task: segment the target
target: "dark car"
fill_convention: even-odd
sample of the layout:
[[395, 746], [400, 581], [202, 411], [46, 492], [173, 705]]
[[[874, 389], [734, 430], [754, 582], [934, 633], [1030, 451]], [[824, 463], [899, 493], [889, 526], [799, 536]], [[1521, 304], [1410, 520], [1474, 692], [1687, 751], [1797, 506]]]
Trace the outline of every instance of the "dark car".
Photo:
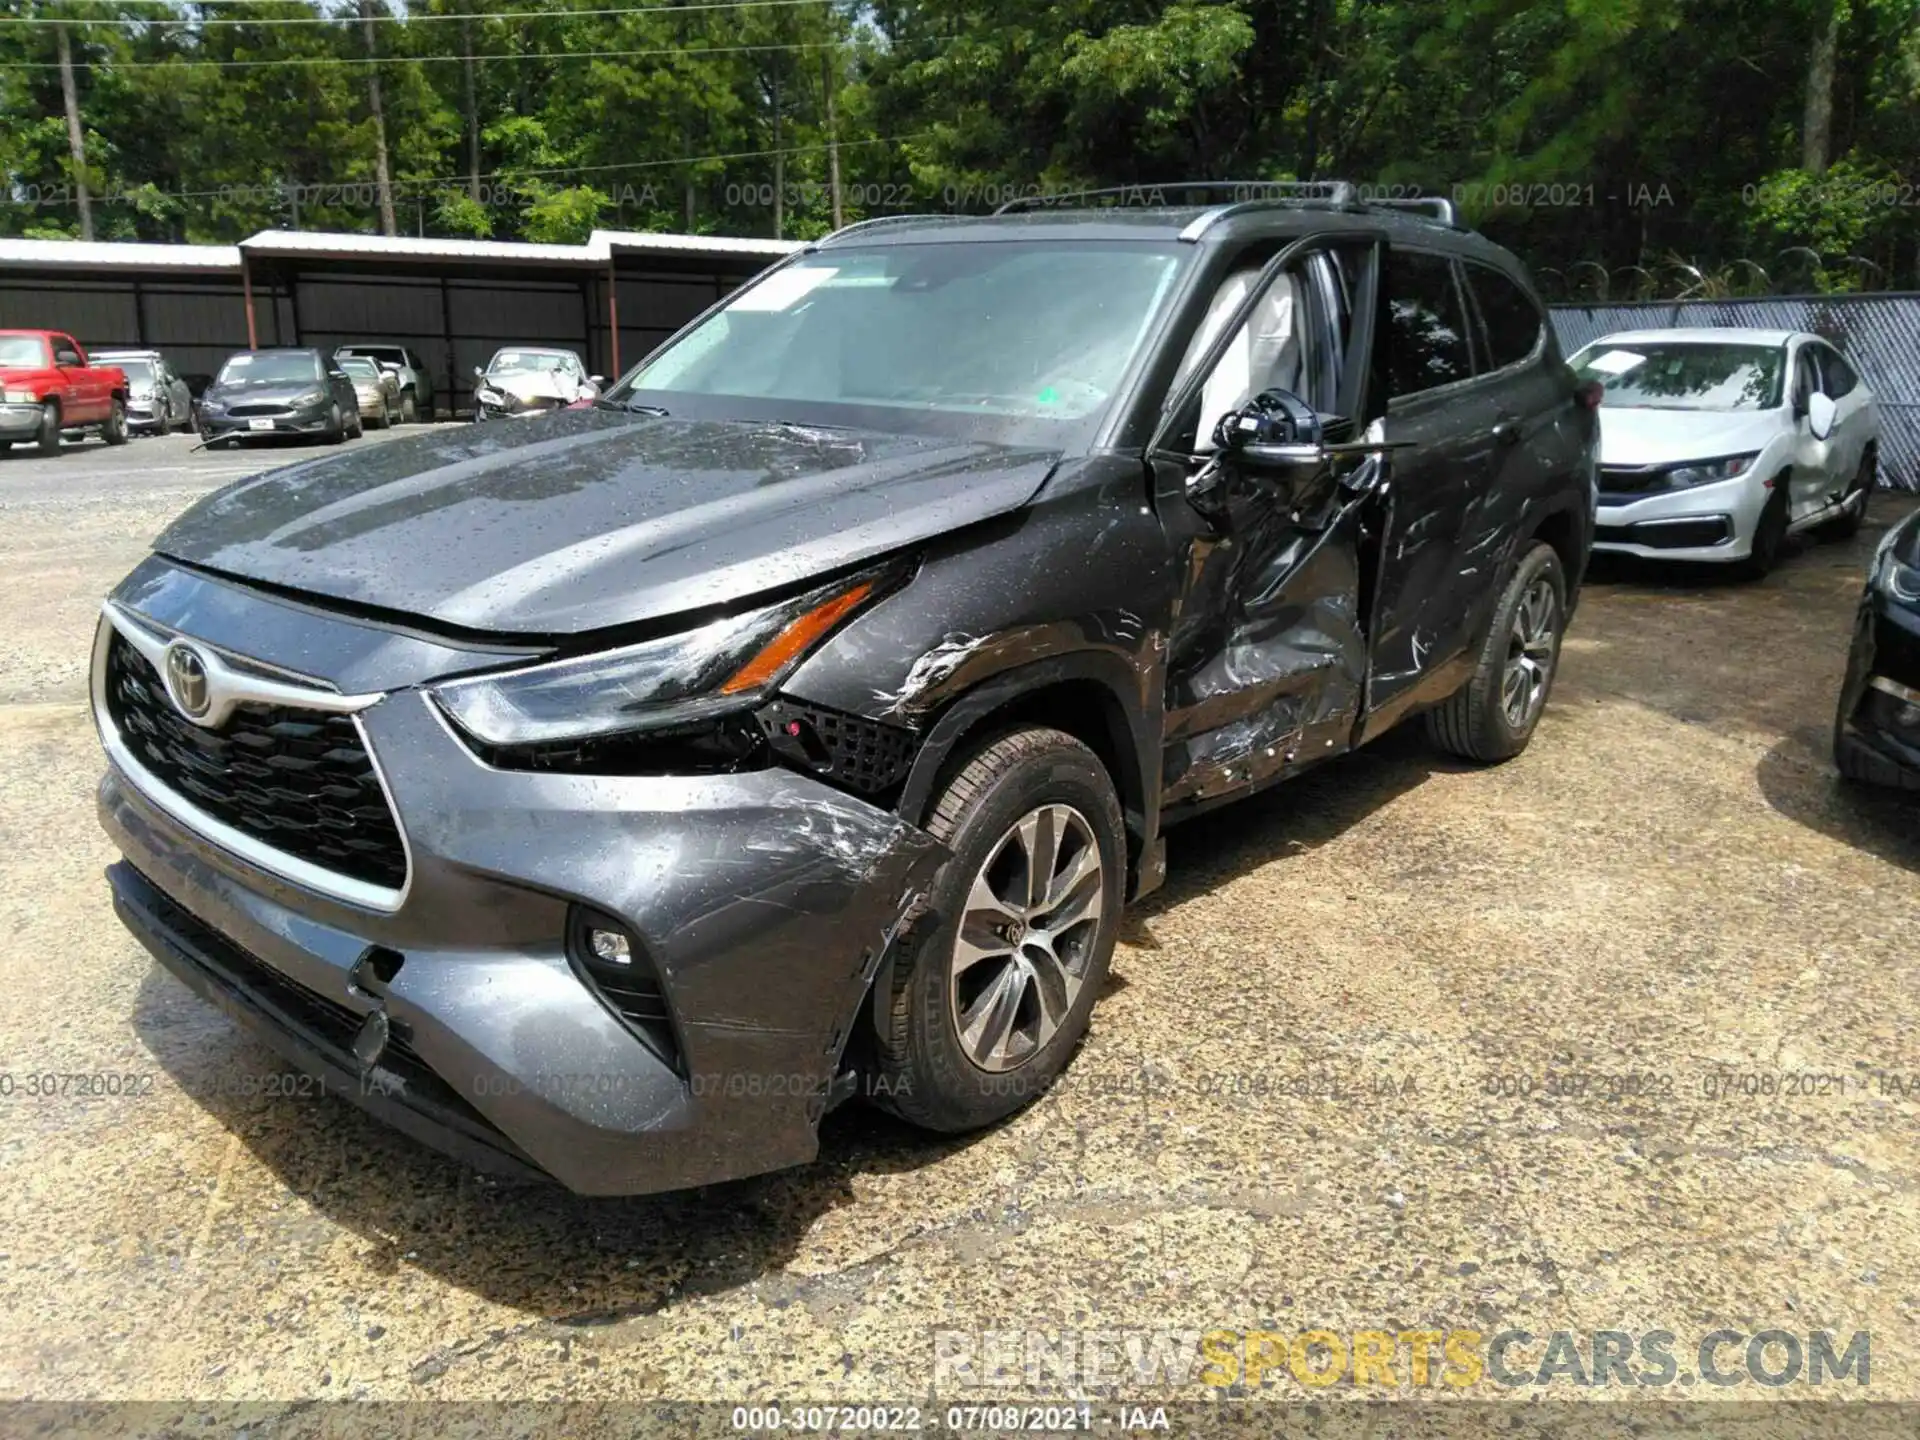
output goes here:
[[1920, 792], [1920, 511], [1916, 511], [1890, 531], [1876, 551], [1860, 607], [1836, 721], [1834, 748], [1838, 770], [1849, 779]]
[[317, 348], [271, 348], [238, 353], [229, 358], [199, 399], [199, 430], [206, 443], [237, 443], [242, 439], [298, 436], [319, 438], [332, 444], [362, 434], [363, 424], [353, 380]]
[[117, 911], [164, 965], [292, 1060], [410, 1133], [490, 1168], [543, 1172], [584, 1193], [687, 1186], [808, 1160], [823, 1111], [857, 1093], [940, 1132], [983, 1126], [1039, 1095], [1069, 1061], [1101, 992], [1123, 905], [1162, 883], [1167, 828], [1351, 750], [1419, 711], [1449, 753], [1498, 762], [1526, 746], [1545, 704], [1591, 542], [1597, 421], [1515, 259], [1446, 219], [1363, 205], [1347, 186], [1243, 203], [870, 221], [811, 245], [671, 338], [593, 408], [407, 440], [250, 479], [198, 502], [105, 604], [92, 670], [98, 729], [110, 759], [99, 812], [123, 859], [109, 870]]

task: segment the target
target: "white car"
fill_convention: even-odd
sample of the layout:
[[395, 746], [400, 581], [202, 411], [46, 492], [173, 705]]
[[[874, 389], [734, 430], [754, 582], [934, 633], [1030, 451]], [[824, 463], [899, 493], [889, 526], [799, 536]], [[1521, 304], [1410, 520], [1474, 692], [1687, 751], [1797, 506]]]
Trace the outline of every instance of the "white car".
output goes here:
[[589, 376], [579, 357], [569, 349], [513, 345], [498, 350], [485, 368], [475, 367], [475, 421], [509, 418], [530, 418], [598, 397], [604, 382], [601, 376]]
[[1818, 335], [1787, 331], [1701, 328], [1621, 332], [1601, 337], [1569, 360], [1581, 380], [1603, 385], [1595, 551], [1625, 553], [1652, 559], [1736, 563], [1756, 578], [1773, 568], [1787, 536], [1814, 528], [1840, 538], [1856, 531], [1875, 481], [1880, 421], [1874, 396], [1845, 358]]

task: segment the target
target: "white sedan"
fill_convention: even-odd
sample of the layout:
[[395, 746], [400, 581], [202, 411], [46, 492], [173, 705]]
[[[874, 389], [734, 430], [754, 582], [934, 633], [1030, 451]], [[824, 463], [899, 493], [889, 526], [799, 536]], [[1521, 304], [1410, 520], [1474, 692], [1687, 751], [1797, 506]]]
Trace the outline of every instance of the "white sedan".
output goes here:
[[1581, 379], [1603, 385], [1596, 549], [1654, 559], [1734, 563], [1756, 578], [1773, 568], [1788, 535], [1815, 529], [1840, 538], [1856, 531], [1875, 481], [1879, 420], [1874, 396], [1846, 359], [1823, 338], [1803, 332], [1703, 328], [1623, 332], [1601, 337], [1569, 361]]

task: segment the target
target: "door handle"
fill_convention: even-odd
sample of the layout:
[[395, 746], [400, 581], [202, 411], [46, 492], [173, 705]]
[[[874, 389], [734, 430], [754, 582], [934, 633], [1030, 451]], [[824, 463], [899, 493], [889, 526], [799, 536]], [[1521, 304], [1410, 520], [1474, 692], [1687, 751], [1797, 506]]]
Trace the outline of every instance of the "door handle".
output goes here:
[[1519, 442], [1521, 438], [1521, 426], [1518, 417], [1503, 414], [1492, 429], [1492, 435], [1496, 443], [1502, 446], [1510, 446]]

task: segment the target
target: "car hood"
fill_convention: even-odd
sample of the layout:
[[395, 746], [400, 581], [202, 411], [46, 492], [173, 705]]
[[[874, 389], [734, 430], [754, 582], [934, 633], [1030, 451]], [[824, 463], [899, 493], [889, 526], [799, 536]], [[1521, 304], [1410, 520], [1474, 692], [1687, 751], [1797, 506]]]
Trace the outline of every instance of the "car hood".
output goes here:
[[522, 402], [539, 399], [553, 399], [571, 401], [579, 395], [581, 388], [578, 382], [562, 372], [548, 371], [524, 371], [505, 374], [488, 373], [482, 381], [484, 385], [509, 394]]
[[1742, 412], [1669, 410], [1650, 408], [1617, 408], [1602, 405], [1600, 463], [1617, 466], [1642, 466], [1721, 457], [1761, 449], [1785, 428], [1784, 410]]
[[647, 418], [615, 411], [582, 408], [513, 427], [463, 427], [456, 438], [430, 433], [286, 467], [215, 492], [187, 511], [154, 542], [157, 553], [231, 575], [478, 632], [556, 636], [653, 619], [762, 592], [1023, 507], [1059, 460], [1057, 452], [930, 437], [749, 422]]
[[230, 403], [236, 401], [270, 403], [313, 392], [325, 388], [323, 382], [316, 378], [297, 381], [251, 381], [231, 382], [208, 388], [202, 398], [219, 403]]

